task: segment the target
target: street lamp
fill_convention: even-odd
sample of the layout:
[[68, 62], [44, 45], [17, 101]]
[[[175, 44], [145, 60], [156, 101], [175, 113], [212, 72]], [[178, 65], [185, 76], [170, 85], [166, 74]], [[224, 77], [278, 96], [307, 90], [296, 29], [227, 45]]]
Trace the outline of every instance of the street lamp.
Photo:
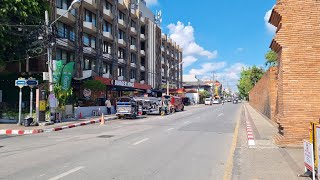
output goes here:
[[[167, 93], [165, 94], [169, 95], [169, 82], [170, 70], [172, 69], [168, 67], [167, 76]], [[184, 63], [183, 61], [174, 66], [172, 68], [174, 68]]]
[[[68, 9], [65, 13], [61, 15], [51, 23], [49, 25], [49, 18], [48, 11], [45, 11], [45, 15], [46, 33], [48, 37], [51, 33], [52, 35], [52, 25], [58, 21], [59, 19], [70, 11], [74, 9], [78, 9], [80, 7], [81, 3], [82, 0], [73, 0]], [[53, 71], [52, 54], [52, 44], [49, 44], [47, 48], [47, 62], [48, 66], [49, 84], [49, 90], [50, 94], [53, 94]], [[50, 109], [50, 112], [52, 112], [52, 109]], [[50, 120], [51, 122], [51, 119]]]

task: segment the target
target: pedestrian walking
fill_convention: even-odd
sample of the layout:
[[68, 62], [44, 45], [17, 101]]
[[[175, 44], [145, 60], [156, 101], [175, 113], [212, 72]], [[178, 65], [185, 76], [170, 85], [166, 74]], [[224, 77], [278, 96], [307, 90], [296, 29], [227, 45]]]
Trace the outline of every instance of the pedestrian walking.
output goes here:
[[105, 106], [107, 107], [107, 114], [110, 115], [111, 115], [111, 107], [112, 107], [111, 103], [109, 99], [108, 98], [105, 102]]

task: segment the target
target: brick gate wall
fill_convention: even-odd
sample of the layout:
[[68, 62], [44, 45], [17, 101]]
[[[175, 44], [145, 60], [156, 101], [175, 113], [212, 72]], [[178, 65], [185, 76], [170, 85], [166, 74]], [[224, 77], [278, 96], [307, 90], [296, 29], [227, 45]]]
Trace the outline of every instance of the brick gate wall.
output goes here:
[[258, 82], [255, 86], [249, 93], [249, 101], [250, 105], [258, 111], [266, 116], [270, 119], [274, 121], [275, 121], [276, 104], [277, 94], [277, 68], [275, 67], [270, 67], [272, 68], [268, 69], [264, 75]]

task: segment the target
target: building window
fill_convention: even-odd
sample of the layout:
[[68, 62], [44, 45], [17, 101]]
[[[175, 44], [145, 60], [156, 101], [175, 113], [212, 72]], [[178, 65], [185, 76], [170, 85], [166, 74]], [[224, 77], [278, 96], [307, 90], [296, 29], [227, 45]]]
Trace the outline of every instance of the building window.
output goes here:
[[95, 62], [96, 61], [91, 61], [91, 69], [94, 70], [96, 65]]
[[111, 74], [111, 65], [106, 63], [103, 63], [103, 73], [106, 74]]
[[124, 59], [125, 57], [125, 50], [121, 48], [119, 48], [118, 53], [118, 58], [120, 59]]
[[145, 72], [141, 72], [140, 75], [140, 80], [143, 81], [145, 80]]
[[109, 54], [111, 54], [112, 53], [111, 48], [112, 45], [110, 43], [106, 42], [104, 42], [103, 47], [103, 52]]
[[136, 38], [132, 37], [130, 37], [130, 41], [131, 45], [136, 45]]
[[112, 4], [106, 0], [104, 1], [105, 3], [104, 4], [104, 8], [111, 11], [112, 9]]
[[145, 66], [145, 58], [141, 58], [141, 66]]
[[119, 19], [124, 20], [125, 18], [125, 14], [121, 11], [119, 11]]
[[74, 41], [75, 39], [75, 37], [74, 28], [63, 23], [58, 21], [57, 24], [58, 33], [58, 37], [63, 38], [70, 39], [68, 40]]
[[118, 34], [118, 39], [125, 39], [125, 32], [119, 29]]
[[119, 66], [118, 69], [118, 78], [120, 76], [124, 76], [124, 71], [123, 67]]
[[68, 52], [62, 49], [57, 48], [56, 53], [56, 60], [64, 60], [65, 62], [66, 63], [71, 61], [75, 61], [75, 54], [70, 52]]
[[112, 26], [109, 22], [105, 21], [104, 20], [103, 27], [103, 31], [106, 32], [110, 32], [111, 34], [111, 28]]
[[136, 64], [137, 56], [136, 54], [132, 53], [131, 54], [131, 63], [132, 63]]
[[92, 22], [96, 28], [97, 25], [96, 22], [96, 15], [90, 11], [86, 9], [85, 10], [85, 14], [84, 12], [85, 17], [85, 21], [88, 22]]
[[136, 28], [136, 22], [132, 20], [131, 21], [131, 27]]
[[56, 3], [57, 8], [67, 10], [68, 8], [68, 4], [67, 0], [57, 0]]
[[95, 49], [96, 47], [96, 37], [90, 35], [86, 33], [83, 33], [83, 44], [88, 47], [91, 47]]
[[90, 70], [90, 60], [89, 59], [85, 59], [84, 64], [84, 70]]
[[131, 69], [130, 72], [130, 79], [135, 79], [136, 77], [136, 71], [133, 69]]

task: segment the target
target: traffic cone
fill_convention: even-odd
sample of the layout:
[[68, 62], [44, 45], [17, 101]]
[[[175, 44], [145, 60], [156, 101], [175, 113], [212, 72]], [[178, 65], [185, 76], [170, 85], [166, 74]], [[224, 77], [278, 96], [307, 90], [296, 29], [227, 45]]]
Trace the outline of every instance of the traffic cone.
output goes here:
[[101, 120], [101, 124], [99, 125], [104, 125], [105, 123], [104, 114], [102, 112]]

